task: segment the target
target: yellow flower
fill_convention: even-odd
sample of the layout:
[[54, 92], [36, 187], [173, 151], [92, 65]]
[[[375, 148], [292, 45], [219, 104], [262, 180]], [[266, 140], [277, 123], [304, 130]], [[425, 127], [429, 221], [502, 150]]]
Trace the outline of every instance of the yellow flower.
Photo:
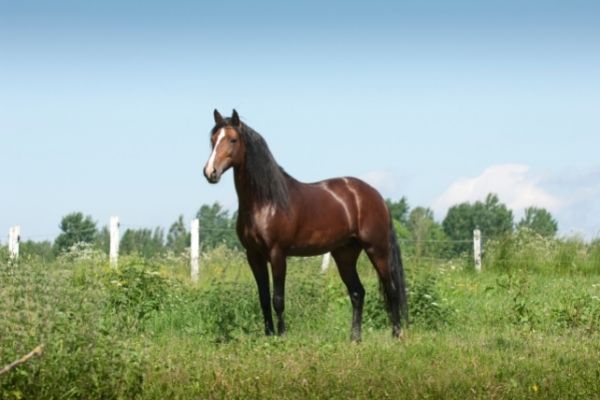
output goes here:
[[536, 393], [539, 391], [539, 387], [538, 384], [534, 384], [531, 386], [531, 390], [535, 393]]

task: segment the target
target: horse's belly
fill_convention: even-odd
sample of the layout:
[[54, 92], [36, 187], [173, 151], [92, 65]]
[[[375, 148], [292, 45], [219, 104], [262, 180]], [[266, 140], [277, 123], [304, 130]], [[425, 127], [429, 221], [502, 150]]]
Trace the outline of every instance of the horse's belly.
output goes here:
[[291, 256], [313, 256], [323, 254], [345, 245], [355, 239], [355, 235], [347, 229], [342, 229], [334, 230], [325, 229], [321, 230], [313, 230], [297, 237], [287, 246], [286, 253]]

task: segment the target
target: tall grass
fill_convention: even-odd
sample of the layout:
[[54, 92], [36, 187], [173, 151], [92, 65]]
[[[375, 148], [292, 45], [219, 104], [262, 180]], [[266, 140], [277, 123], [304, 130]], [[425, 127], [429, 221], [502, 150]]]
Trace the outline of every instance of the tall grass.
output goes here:
[[486, 267], [500, 271], [506, 271], [520, 269], [532, 272], [575, 274], [573, 273], [600, 274], [600, 245], [598, 241], [587, 243], [579, 237], [555, 238], [544, 237], [531, 230], [525, 229], [520, 229], [515, 233], [498, 239], [487, 241], [484, 247], [484, 260]]
[[334, 266], [322, 275], [319, 259], [290, 259], [286, 289], [287, 337], [264, 338], [255, 284], [243, 254], [221, 247], [201, 256], [201, 280], [195, 284], [188, 279], [188, 259], [171, 254], [152, 261], [133, 256], [121, 258], [118, 269], [110, 269], [103, 255], [86, 249], [76, 249], [49, 263], [34, 258], [0, 262], [0, 365], [7, 364], [43, 342], [46, 352], [0, 378], [0, 399], [40, 398], [49, 399], [210, 398], [519, 398], [540, 396], [546, 398], [592, 398], [600, 392], [600, 248], [598, 243], [586, 244], [576, 239], [550, 241], [522, 232], [518, 236], [487, 244], [483, 273], [475, 274], [464, 259], [438, 261], [431, 259], [405, 260], [408, 278], [411, 326], [402, 341], [394, 340], [379, 293], [377, 275], [364, 256], [359, 259], [359, 272], [367, 292], [364, 313], [363, 343], [355, 346], [349, 342], [351, 308], [348, 296]]

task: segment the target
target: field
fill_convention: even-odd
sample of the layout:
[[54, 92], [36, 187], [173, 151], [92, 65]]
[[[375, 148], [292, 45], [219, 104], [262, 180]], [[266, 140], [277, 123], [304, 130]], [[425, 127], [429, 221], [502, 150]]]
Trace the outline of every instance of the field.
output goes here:
[[484, 261], [484, 273], [473, 272], [468, 257], [449, 260], [405, 260], [410, 289], [411, 326], [402, 340], [393, 340], [380, 299], [375, 274], [363, 258], [359, 269], [367, 291], [362, 344], [349, 343], [351, 306], [334, 266], [325, 274], [319, 273], [320, 259], [292, 259], [288, 268], [286, 312], [289, 333], [284, 337], [263, 337], [255, 287], [242, 254], [220, 247], [201, 257], [201, 281], [194, 285], [187, 279], [187, 260], [172, 255], [150, 260], [132, 257], [122, 258], [118, 270], [111, 270], [102, 254], [87, 250], [67, 254], [50, 263], [25, 257], [13, 264], [5, 260], [0, 265], [0, 368], [43, 343], [44, 353], [0, 377], [0, 399], [31, 399], [302, 398], [600, 398], [600, 251], [577, 240], [563, 240], [548, 244], [513, 239], [490, 246]]

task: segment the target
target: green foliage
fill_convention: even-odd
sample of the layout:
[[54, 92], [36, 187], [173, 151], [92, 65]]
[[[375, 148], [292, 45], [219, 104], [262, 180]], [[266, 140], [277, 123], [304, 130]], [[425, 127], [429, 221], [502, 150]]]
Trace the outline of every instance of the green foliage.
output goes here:
[[564, 296], [558, 306], [552, 310], [559, 326], [570, 329], [577, 328], [583, 329], [589, 333], [596, 333], [600, 332], [600, 297], [591, 295], [588, 293], [577, 292]]
[[22, 261], [15, 267], [0, 262], [0, 363], [5, 364], [22, 356], [40, 344], [44, 345], [44, 353], [0, 378], [0, 399], [19, 399], [136, 398], [142, 389], [144, 356], [141, 346], [119, 331], [105, 312], [105, 292], [97, 279], [80, 280], [74, 279], [75, 273], [72, 264], [45, 264]]
[[8, 262], [9, 258], [9, 255], [8, 246], [4, 246], [0, 245], [0, 263], [5, 262], [5, 263]]
[[119, 249], [121, 253], [125, 255], [132, 254], [138, 254], [146, 258], [151, 258], [164, 252], [164, 234], [162, 229], [157, 227], [153, 231], [149, 229], [127, 229], [121, 239]]
[[99, 229], [94, 242], [94, 246], [99, 250], [108, 256], [110, 244], [110, 234], [109, 229], [106, 225]]
[[183, 215], [180, 215], [176, 221], [170, 226], [167, 236], [166, 247], [171, 251], [176, 254], [180, 254], [184, 252], [190, 245], [190, 233], [187, 231], [186, 226], [183, 220]]
[[80, 212], [74, 212], [63, 217], [59, 226], [62, 232], [55, 240], [54, 245], [56, 252], [59, 253], [67, 249], [80, 242], [87, 243], [91, 243], [95, 240], [97, 231], [96, 228], [96, 223], [91, 216], [85, 216]]
[[31, 240], [20, 242], [20, 248], [19, 250], [20, 254], [26, 255], [27, 257], [49, 261], [54, 260], [55, 256], [54, 250], [51, 242], [47, 241], [37, 242]]
[[[377, 281], [372, 280], [365, 283], [366, 296], [363, 307], [363, 324], [366, 329], [388, 329], [390, 326], [390, 319], [386, 309], [382, 294], [380, 292], [380, 287]], [[349, 305], [347, 293], [345, 297]]]
[[554, 237], [558, 230], [558, 223], [546, 209], [534, 207], [527, 207], [525, 211], [524, 215], [517, 225], [518, 229], [526, 228], [531, 230], [544, 237]]
[[548, 268], [552, 268], [556, 260], [556, 247], [557, 241], [541, 236], [535, 232], [526, 228], [518, 229], [513, 235], [507, 235], [487, 241], [484, 248], [484, 258], [485, 268], [489, 268], [501, 271], [511, 271], [517, 269], [537, 270], [540, 271]]
[[589, 269], [596, 273], [600, 273], [600, 239], [595, 239], [597, 240], [592, 241], [588, 247], [588, 251]]
[[207, 288], [200, 295], [198, 312], [202, 315], [202, 334], [209, 336], [218, 343], [227, 342], [242, 335], [252, 333], [256, 334], [260, 331], [262, 316], [258, 306], [256, 286], [249, 283], [244, 284], [234, 283], [221, 283], [214, 281], [209, 283]]
[[223, 209], [219, 202], [212, 205], [202, 205], [196, 216], [199, 220], [201, 231], [200, 240], [203, 251], [207, 251], [216, 247], [221, 244], [225, 244], [227, 247], [236, 249], [241, 248], [235, 232], [235, 221], [229, 217], [229, 212]]
[[412, 254], [418, 263], [422, 257], [433, 257], [437, 258], [442, 257], [448, 254], [450, 250], [450, 246], [447, 241], [448, 239], [441, 225], [434, 220], [433, 212], [430, 208], [416, 207], [410, 213], [408, 223], [412, 247]]
[[595, 243], [587, 244], [579, 238], [566, 238], [556, 239], [542, 236], [535, 232], [526, 228], [518, 229], [513, 235], [504, 236], [498, 239], [485, 242], [484, 268], [507, 272], [519, 270], [524, 270], [551, 273], [574, 273], [581, 272], [591, 274], [600, 274], [599, 254]]
[[392, 219], [406, 225], [408, 223], [408, 219], [409, 207], [407, 199], [403, 196], [401, 199], [395, 202], [390, 199], [386, 199], [386, 203], [390, 212]]
[[442, 223], [444, 231], [450, 239], [457, 241], [463, 241], [454, 243], [454, 250], [455, 254], [471, 250], [472, 244], [473, 229], [479, 228], [484, 236], [484, 239], [493, 239], [511, 233], [513, 229], [513, 218], [512, 211], [499, 201], [497, 195], [489, 193], [484, 202], [478, 201], [473, 204], [467, 203], [463, 203], [451, 207]]
[[126, 321], [129, 326], [136, 326], [155, 312], [161, 310], [167, 300], [171, 284], [168, 279], [162, 276], [157, 266], [139, 259], [131, 259], [118, 268], [109, 270], [105, 275], [104, 280], [108, 294], [108, 302], [109, 312], [117, 314]]
[[528, 278], [524, 275], [514, 275], [510, 273], [501, 277], [497, 280], [498, 287], [509, 294], [511, 302], [510, 311], [510, 319], [514, 324], [524, 326], [533, 329], [534, 325], [538, 323], [538, 314], [536, 310], [536, 304], [529, 298], [530, 284]]
[[[92, 245], [75, 245], [51, 262], [25, 258], [11, 265], [0, 257], [0, 367], [44, 343], [44, 354], [0, 377], [0, 399], [233, 398], [517, 398], [595, 398], [600, 391], [600, 280], [600, 270], [594, 268], [598, 255], [598, 242], [545, 238], [526, 228], [508, 237], [490, 242], [482, 274], [464, 270], [459, 262], [407, 263], [411, 325], [402, 341], [391, 338], [389, 321], [379, 293], [377, 275], [364, 255], [359, 258], [359, 272], [367, 293], [364, 311], [363, 341], [359, 346], [348, 343], [351, 313], [349, 298], [335, 269], [319, 274], [320, 258], [289, 259], [286, 293], [287, 337], [264, 337], [255, 283], [242, 253], [222, 245], [202, 255], [200, 282], [190, 283], [187, 261], [167, 254], [151, 259], [123, 255], [116, 270], [107, 265], [106, 257]], [[489, 261], [502, 251], [507, 263]]]
[[414, 281], [410, 286], [409, 295], [409, 313], [412, 324], [425, 329], [436, 330], [450, 323], [452, 314], [452, 310], [441, 297], [437, 284], [437, 277], [432, 274], [428, 274], [423, 277]]

